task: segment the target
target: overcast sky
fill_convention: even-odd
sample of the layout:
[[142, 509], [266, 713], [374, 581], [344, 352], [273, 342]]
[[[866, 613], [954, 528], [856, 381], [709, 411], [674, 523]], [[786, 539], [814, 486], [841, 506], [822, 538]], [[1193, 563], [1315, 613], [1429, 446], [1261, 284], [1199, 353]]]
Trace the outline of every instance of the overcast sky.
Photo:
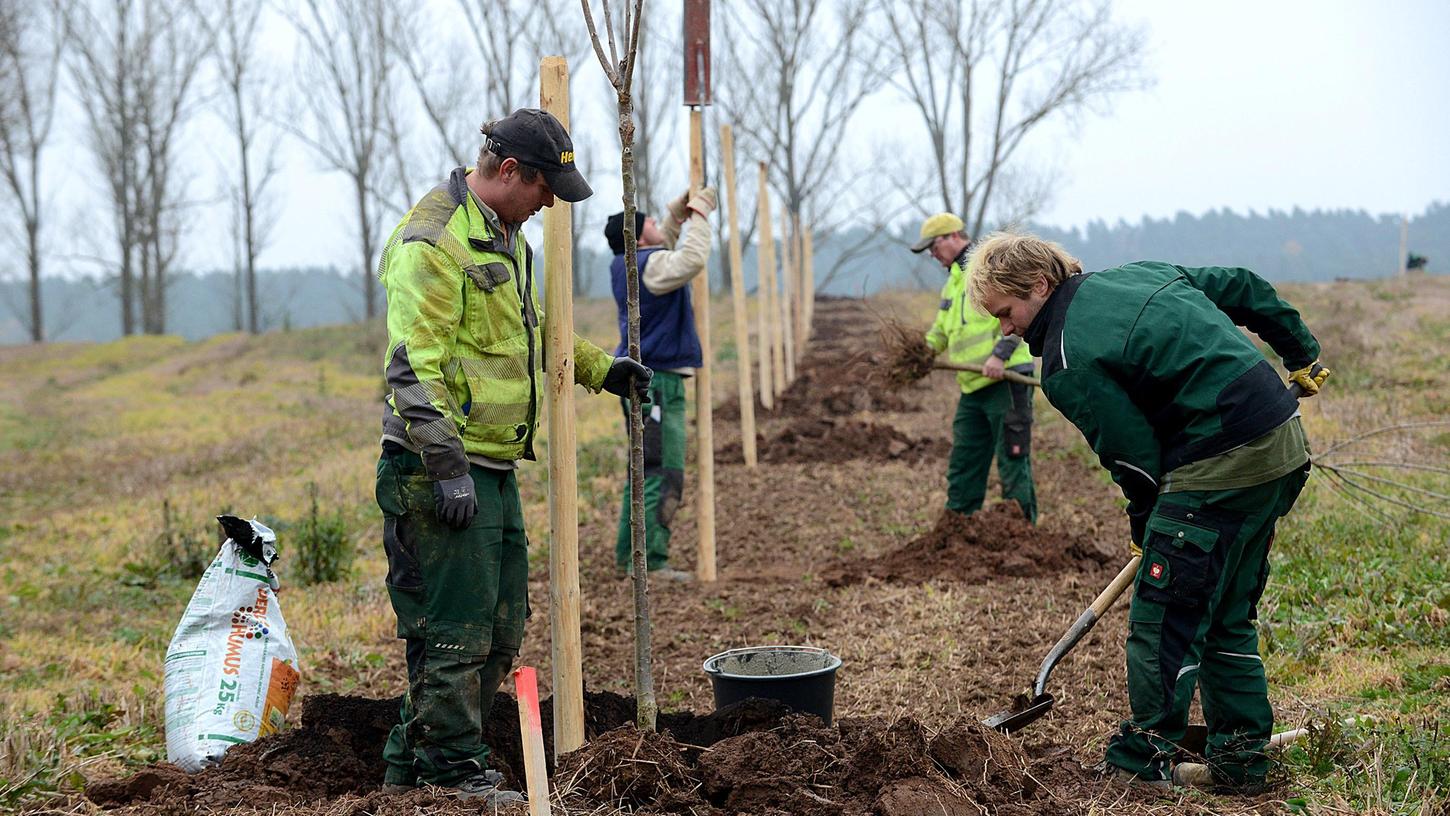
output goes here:
[[[1096, 218], [1112, 221], [1212, 209], [1364, 208], [1372, 212], [1420, 212], [1434, 200], [1450, 201], [1450, 0], [1183, 0], [1118, 0], [1117, 16], [1148, 28], [1150, 89], [1118, 96], [1106, 108], [1051, 127], [1025, 146], [1025, 159], [1059, 172], [1060, 185], [1038, 221], [1063, 227], [1078, 226]], [[284, 171], [277, 183], [281, 217], [260, 263], [264, 266], [333, 265], [353, 268], [355, 256], [350, 191], [343, 175], [320, 171], [320, 162], [292, 141], [282, 151]], [[925, 144], [906, 137], [917, 116], [883, 82], [883, 90], [861, 110], [849, 137], [855, 149], [839, 153], [843, 171], [864, 175], [883, 169], [869, 165], [869, 144]], [[581, 121], [597, 125], [576, 141], [592, 142], [597, 156], [617, 155], [607, 92], [592, 58], [573, 67], [576, 135]], [[193, 212], [197, 229], [184, 248], [183, 266], [204, 270], [231, 267], [228, 208], [220, 202]], [[192, 128], [198, 158], [193, 179], [213, 182], [234, 149], [214, 115], [203, 113]], [[71, 177], [88, 159], [79, 118], [71, 110], [46, 161], [50, 178]], [[71, 232], [101, 216], [92, 203], [87, 213], [85, 185], [68, 184], [55, 191], [52, 235]], [[618, 209], [618, 172], [601, 158], [591, 176], [597, 197], [583, 213], [587, 232], [594, 235], [605, 214]], [[288, 31], [274, 29], [266, 45], [285, 69], [291, 61]], [[679, 144], [678, 176], [684, 178], [685, 149]], [[57, 272], [95, 272], [93, 267], [51, 268]], [[720, 122], [708, 118], [712, 134]]]
[[1119, 97], [1106, 114], [1087, 118], [1052, 150], [1064, 183], [1053, 205], [1039, 217], [1044, 222], [1073, 227], [1098, 217], [1110, 221], [1214, 209], [1363, 208], [1372, 212], [1421, 211], [1434, 200], [1450, 201], [1450, 3], [1443, 0], [1224, 0], [1184, 2], [1117, 0], [1123, 16], [1147, 23], [1151, 38], [1150, 70], [1157, 80], [1153, 89]]

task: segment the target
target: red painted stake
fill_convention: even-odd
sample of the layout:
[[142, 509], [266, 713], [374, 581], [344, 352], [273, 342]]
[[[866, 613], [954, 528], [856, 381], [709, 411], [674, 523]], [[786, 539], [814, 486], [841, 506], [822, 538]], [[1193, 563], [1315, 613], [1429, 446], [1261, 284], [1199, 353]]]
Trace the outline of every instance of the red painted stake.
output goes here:
[[513, 670], [519, 713], [529, 805], [531, 816], [547, 816], [551, 813], [549, 801], [548, 776], [542, 733], [536, 670], [532, 667], [523, 666]]

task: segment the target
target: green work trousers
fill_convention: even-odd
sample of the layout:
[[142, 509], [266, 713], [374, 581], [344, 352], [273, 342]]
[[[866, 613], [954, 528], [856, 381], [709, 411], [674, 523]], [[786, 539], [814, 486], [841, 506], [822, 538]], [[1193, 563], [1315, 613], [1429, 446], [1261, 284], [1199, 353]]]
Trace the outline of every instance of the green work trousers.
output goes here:
[[1144, 550], [1130, 611], [1126, 658], [1131, 717], [1109, 741], [1106, 761], [1148, 779], [1167, 779], [1176, 744], [1183, 739], [1194, 689], [1198, 688], [1209, 734], [1206, 758], [1218, 783], [1228, 785], [1252, 785], [1264, 781], [1269, 766], [1265, 748], [1274, 723], [1256, 629], [1256, 608], [1269, 574], [1268, 555], [1277, 521], [1291, 509], [1308, 476], [1308, 467], [1259, 485], [1231, 490], [1170, 493], [1160, 497], [1147, 523]]
[[384, 518], [384, 547], [388, 562], [387, 587], [397, 619], [397, 636], [405, 641], [408, 682], [399, 724], [392, 729], [384, 749], [387, 783], [452, 786], [483, 770], [490, 750], [481, 737], [495, 695], [521, 647], [527, 614], [527, 543], [514, 471], [471, 467], [479, 508], [469, 527], [456, 531], [435, 518], [433, 482], [426, 478], [419, 455], [405, 451], [381, 456], [377, 469], [376, 496]]
[[1026, 519], [1036, 523], [1037, 509], [1030, 457], [1032, 410], [1031, 386], [1003, 381], [960, 396], [953, 424], [953, 443], [947, 469], [947, 509], [965, 514], [974, 513], [982, 507], [986, 494], [987, 477], [995, 453], [1004, 499], [1017, 501]]
[[[672, 520], [679, 507], [683, 491], [686, 448], [685, 379], [681, 374], [665, 371], [655, 371], [649, 389], [651, 402], [643, 406], [644, 422], [644, 492], [647, 570], [654, 571], [667, 566]], [[627, 477], [616, 543], [616, 564], [622, 570], [629, 570], [631, 565], [630, 520], [631, 491]], [[629, 400], [622, 400], [628, 432]]]

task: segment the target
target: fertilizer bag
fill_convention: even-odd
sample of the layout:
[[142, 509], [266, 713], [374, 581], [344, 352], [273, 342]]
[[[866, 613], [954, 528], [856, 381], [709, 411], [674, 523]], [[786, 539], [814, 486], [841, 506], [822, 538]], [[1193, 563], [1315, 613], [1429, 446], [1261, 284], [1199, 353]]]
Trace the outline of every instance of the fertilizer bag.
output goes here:
[[277, 554], [275, 533], [260, 523], [226, 515], [217, 518], [227, 538], [201, 578], [167, 649], [164, 674], [167, 759], [190, 774], [217, 764], [231, 745], [250, 742], [280, 729], [299, 681], [296, 650], [288, 635], [276, 594], [279, 585], [270, 566]]

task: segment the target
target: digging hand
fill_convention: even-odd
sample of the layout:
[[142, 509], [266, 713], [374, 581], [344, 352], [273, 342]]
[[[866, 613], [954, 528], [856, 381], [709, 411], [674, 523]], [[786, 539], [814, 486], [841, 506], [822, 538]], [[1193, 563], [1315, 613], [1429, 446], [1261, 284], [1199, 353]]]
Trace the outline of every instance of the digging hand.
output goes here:
[[[643, 403], [649, 402], [648, 388], [653, 374], [651, 369], [627, 356], [617, 357], [606, 374], [602, 386], [603, 390], [621, 397], [633, 398]], [[633, 378], [634, 394], [629, 393], [631, 376]]]
[[466, 473], [461, 476], [434, 482], [435, 512], [440, 521], [455, 529], [467, 528], [477, 511], [477, 503], [473, 481], [470, 475]]
[[1323, 384], [1330, 376], [1332, 372], [1317, 361], [1310, 365], [1294, 371], [1289, 374], [1289, 383], [1298, 385], [1303, 391], [1302, 397], [1310, 397], [1319, 393]]
[[1003, 379], [1005, 375], [1005, 367], [1002, 359], [991, 354], [983, 364], [982, 369], [982, 375], [988, 379], [997, 380]]

